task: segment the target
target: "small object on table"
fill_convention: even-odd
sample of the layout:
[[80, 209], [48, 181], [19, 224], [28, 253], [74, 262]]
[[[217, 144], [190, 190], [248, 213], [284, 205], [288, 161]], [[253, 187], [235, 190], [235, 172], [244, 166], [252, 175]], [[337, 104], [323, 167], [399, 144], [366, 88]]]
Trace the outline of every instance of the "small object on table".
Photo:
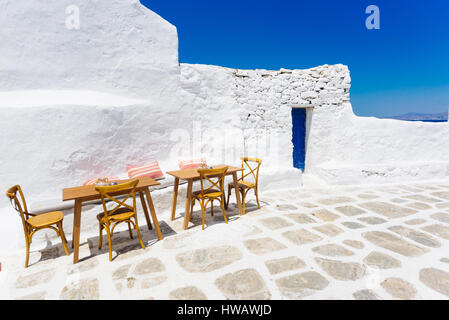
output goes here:
[[108, 181], [110, 180], [106, 177], [107, 178], [101, 178], [97, 179], [96, 184], [96, 186], [109, 186], [116, 185], [119, 183], [115, 181]]
[[97, 178], [96, 185], [97, 186], [108, 186], [109, 184], [108, 178], [99, 178], [98, 180]]

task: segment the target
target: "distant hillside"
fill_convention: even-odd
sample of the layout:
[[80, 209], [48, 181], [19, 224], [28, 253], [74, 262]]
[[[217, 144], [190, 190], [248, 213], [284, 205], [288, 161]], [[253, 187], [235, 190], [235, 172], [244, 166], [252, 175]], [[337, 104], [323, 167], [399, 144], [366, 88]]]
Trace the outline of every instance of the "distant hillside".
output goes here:
[[386, 117], [384, 118], [393, 119], [411, 121], [447, 121], [448, 119], [448, 112], [442, 112], [440, 113], [431, 114], [417, 113], [409, 113], [401, 115], [396, 116]]

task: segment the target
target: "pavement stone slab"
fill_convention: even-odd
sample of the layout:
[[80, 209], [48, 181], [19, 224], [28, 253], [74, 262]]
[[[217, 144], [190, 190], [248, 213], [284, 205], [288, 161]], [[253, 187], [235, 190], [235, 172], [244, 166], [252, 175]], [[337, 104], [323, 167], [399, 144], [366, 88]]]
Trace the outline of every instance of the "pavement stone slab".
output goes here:
[[[262, 208], [258, 210], [253, 197], [248, 200], [247, 214], [240, 216], [234, 201], [228, 208], [229, 223], [225, 224], [218, 206], [214, 217], [207, 213], [208, 228], [201, 230], [201, 216], [197, 205], [188, 230], [183, 229], [183, 200], [179, 204], [179, 211], [172, 222], [168, 204], [167, 211], [157, 211], [164, 239], [158, 242], [154, 229], [149, 231], [140, 215], [142, 237], [146, 246], [143, 251], [136, 238], [129, 239], [127, 225], [118, 226], [113, 239], [113, 261], [109, 262], [107, 245], [98, 250], [98, 229], [94, 226], [84, 226], [81, 234], [80, 263], [72, 264], [73, 255], [65, 256], [59, 237], [44, 231], [34, 239], [28, 269], [23, 266], [25, 249], [16, 250], [1, 257], [2, 269], [0, 275], [0, 299], [38, 300], [47, 299], [120, 299], [340, 299], [374, 300], [379, 299], [446, 299], [449, 295], [449, 255], [447, 251], [449, 236], [449, 182], [438, 183], [407, 183], [373, 186], [334, 186], [315, 188], [297, 188], [267, 193], [260, 196]], [[70, 216], [64, 222], [70, 250], [71, 226], [66, 227]], [[86, 216], [99, 210], [93, 205], [86, 208]], [[171, 195], [167, 193], [166, 200], [171, 203]]]

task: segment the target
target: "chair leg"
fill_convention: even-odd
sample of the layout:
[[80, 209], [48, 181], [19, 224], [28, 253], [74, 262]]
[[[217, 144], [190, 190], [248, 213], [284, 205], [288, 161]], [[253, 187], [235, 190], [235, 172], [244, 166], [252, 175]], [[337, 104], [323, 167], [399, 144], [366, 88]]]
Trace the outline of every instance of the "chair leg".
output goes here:
[[228, 220], [226, 214], [224, 203], [224, 201], [220, 201], [220, 205], [222, 210], [223, 216], [226, 224], [228, 224]]
[[103, 235], [102, 230], [103, 232], [103, 227], [101, 223], [99, 223], [99, 245], [98, 249], [101, 249], [102, 247], [102, 243]]
[[258, 209], [262, 208], [260, 206], [258, 195], [258, 189], [256, 188], [254, 189], [257, 203], [258, 207]]
[[133, 239], [132, 233], [131, 226], [130, 222], [128, 222], [128, 227], [130, 239]]
[[59, 230], [59, 234], [61, 238], [64, 250], [65, 250], [67, 256], [68, 254], [69, 256], [69, 252], [68, 250], [65, 236], [62, 225], [62, 222], [59, 222], [57, 225]]
[[221, 197], [221, 201], [219, 198], [220, 204], [221, 207], [221, 202], [223, 202], [224, 207], [227, 211], [226, 198], [225, 194], [224, 193]]
[[30, 247], [30, 242], [28, 238], [28, 235], [26, 238], [26, 253], [25, 268], [27, 268], [29, 263], [29, 259]]
[[135, 227], [142, 249], [145, 249], [145, 246], [141, 237], [140, 231], [139, 228], [137, 219], [137, 215], [133, 218], [135, 218]]
[[61, 220], [61, 227], [62, 235], [66, 244], [68, 243], [67, 239], [65, 235], [65, 232], [63, 231], [62, 222]]
[[104, 228], [106, 229], [107, 234], [108, 238], [109, 254], [109, 261], [112, 261], [112, 249], [111, 238], [111, 234], [109, 228], [109, 227]]
[[193, 214], [193, 210], [195, 203], [195, 198], [192, 198], [191, 201], [191, 205], [189, 215], [189, 221], [193, 220], [192, 219]]
[[211, 216], [213, 216], [213, 200], [211, 200]]
[[241, 192], [242, 194], [242, 206], [243, 210], [242, 211], [244, 215], [245, 213], [245, 200], [246, 194], [244, 189], [243, 188]]
[[202, 213], [202, 230], [204, 230], [205, 216], [205, 211], [206, 209], [203, 202], [201, 200], [200, 202]]
[[227, 209], [229, 204], [230, 198], [231, 193], [232, 189], [231, 185], [228, 185], [228, 193], [227, 200], [225, 204], [225, 208]]

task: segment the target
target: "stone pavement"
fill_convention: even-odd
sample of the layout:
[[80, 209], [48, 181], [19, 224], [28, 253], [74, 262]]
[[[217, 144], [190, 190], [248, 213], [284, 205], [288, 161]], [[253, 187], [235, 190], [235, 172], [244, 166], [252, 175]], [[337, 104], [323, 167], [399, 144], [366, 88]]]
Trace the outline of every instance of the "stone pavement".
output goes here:
[[[142, 251], [137, 239], [129, 239], [127, 229], [121, 229], [113, 238], [114, 260], [109, 263], [107, 245], [99, 250], [95, 225], [85, 236], [80, 251], [81, 262], [73, 266], [71, 256], [65, 256], [61, 244], [48, 242], [45, 248], [32, 252], [31, 265], [28, 269], [23, 268], [25, 249], [3, 260], [0, 276], [0, 298], [5, 299], [449, 299], [449, 181], [375, 186], [330, 187], [321, 189], [280, 190], [262, 194], [263, 206], [259, 211], [250, 200], [247, 216], [239, 216], [233, 203], [228, 210], [229, 224], [225, 224], [218, 206], [212, 218], [208, 210], [206, 230], [201, 231], [201, 217], [198, 205], [188, 230], [182, 230], [183, 217], [178, 213], [176, 221], [170, 221], [168, 212], [160, 213], [160, 219], [164, 240], [156, 241], [154, 231], [147, 230], [140, 210], [139, 217], [146, 249]], [[66, 228], [67, 237], [72, 236]]]

